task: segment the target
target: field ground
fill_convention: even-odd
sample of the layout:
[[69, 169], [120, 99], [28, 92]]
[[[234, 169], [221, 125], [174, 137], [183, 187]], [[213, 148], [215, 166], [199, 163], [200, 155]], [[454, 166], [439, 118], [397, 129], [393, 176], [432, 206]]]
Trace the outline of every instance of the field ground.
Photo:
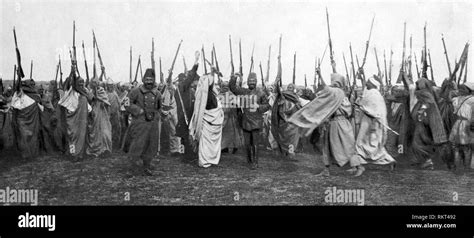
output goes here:
[[[153, 176], [142, 176], [139, 165], [122, 154], [114, 154], [107, 158], [88, 159], [78, 162], [73, 162], [58, 155], [43, 156], [26, 162], [3, 151], [0, 160], [0, 188], [38, 189], [39, 197], [38, 205], [334, 205], [324, 201], [326, 188], [335, 186], [339, 189], [364, 189], [365, 205], [474, 205], [474, 172], [450, 172], [437, 160], [435, 170], [422, 170], [410, 166], [407, 158], [399, 158], [396, 170], [392, 172], [386, 167], [378, 166], [367, 166], [364, 175], [356, 178], [346, 172], [346, 168], [331, 167], [332, 176], [328, 178], [315, 176], [322, 170], [323, 166], [318, 156], [312, 152], [298, 154], [298, 162], [291, 162], [260, 147], [261, 152], [260, 169], [253, 171], [249, 169], [244, 155], [241, 150], [234, 154], [223, 154], [219, 166], [205, 169], [197, 167], [197, 161], [178, 157], [166, 157], [152, 161], [155, 168]], [[127, 191], [130, 195], [130, 200], [125, 200]], [[354, 204], [334, 204], [338, 205], [356, 205]], [[454, 193], [459, 196], [456, 201]]]

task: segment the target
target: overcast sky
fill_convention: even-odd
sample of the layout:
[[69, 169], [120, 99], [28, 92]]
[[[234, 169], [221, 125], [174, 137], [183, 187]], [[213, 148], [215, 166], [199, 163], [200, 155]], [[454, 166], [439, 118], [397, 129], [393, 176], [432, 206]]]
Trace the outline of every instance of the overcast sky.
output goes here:
[[[346, 54], [346, 61], [350, 64], [349, 43], [352, 43], [353, 51], [362, 60], [372, 18], [375, 13], [375, 21], [365, 69], [367, 74], [373, 74], [377, 71], [373, 46], [377, 48], [381, 69], [384, 70], [383, 53], [385, 49], [388, 66], [391, 47], [393, 51], [393, 69], [392, 78], [396, 78], [401, 63], [403, 32], [403, 22], [407, 21], [407, 55], [409, 36], [413, 34], [413, 49], [419, 62], [423, 45], [423, 26], [427, 21], [427, 44], [431, 54], [436, 82], [440, 82], [448, 73], [440, 33], [444, 33], [452, 68], [454, 68], [454, 56], [459, 58], [466, 41], [472, 42], [473, 32], [473, 4], [468, 1], [339, 1], [227, 1], [143, 1], [139, 0], [105, 1], [74, 1], [0, 0], [0, 34], [1, 38], [0, 57], [0, 76], [10, 80], [13, 75], [13, 67], [16, 62], [12, 29], [15, 25], [25, 73], [29, 77], [30, 59], [34, 61], [33, 78], [37, 80], [54, 80], [58, 54], [62, 55], [64, 75], [70, 71], [70, 65], [68, 48], [72, 46], [72, 21], [76, 21], [76, 45], [81, 77], [85, 75], [81, 44], [84, 39], [90, 75], [92, 74], [92, 29], [94, 29], [107, 73], [114, 81], [129, 81], [129, 47], [133, 46], [133, 76], [139, 53], [142, 59], [143, 71], [150, 66], [151, 37], [155, 37], [155, 52], [156, 68], [161, 55], [163, 71], [166, 75], [179, 42], [182, 38], [183, 42], [175, 68], [175, 76], [183, 70], [183, 56], [189, 68], [194, 60], [194, 51], [205, 47], [206, 57], [210, 58], [211, 46], [215, 44], [220, 68], [227, 77], [230, 73], [230, 58], [228, 36], [232, 35], [234, 62], [237, 71], [239, 66], [238, 41], [242, 41], [243, 66], [245, 78], [249, 70], [252, 45], [255, 44], [255, 72], [260, 76], [258, 65], [261, 60], [264, 74], [267, 67], [268, 48], [271, 44], [270, 81], [274, 80], [276, 73], [279, 34], [283, 35], [282, 49], [283, 79], [284, 84], [292, 82], [293, 54], [297, 53], [296, 74], [297, 84], [304, 85], [304, 74], [308, 79], [308, 85], [313, 83], [315, 57], [321, 57], [328, 41], [325, 7], [328, 6], [333, 46], [338, 72], [345, 74], [342, 53]], [[330, 79], [329, 49], [322, 63], [323, 78]], [[469, 82], [474, 69], [474, 60], [470, 59]], [[469, 57], [474, 55], [471, 47]]]

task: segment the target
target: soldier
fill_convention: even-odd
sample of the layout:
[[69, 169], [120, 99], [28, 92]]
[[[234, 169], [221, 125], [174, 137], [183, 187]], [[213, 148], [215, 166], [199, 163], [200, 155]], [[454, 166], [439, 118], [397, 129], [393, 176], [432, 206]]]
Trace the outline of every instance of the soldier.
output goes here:
[[229, 83], [229, 87], [231, 92], [238, 96], [241, 95], [249, 96], [247, 102], [250, 102], [250, 105], [243, 105], [242, 130], [243, 128], [244, 139], [247, 152], [247, 160], [250, 165], [252, 170], [258, 169], [258, 140], [260, 132], [263, 126], [263, 113], [267, 111], [270, 107], [266, 98], [266, 94], [256, 88], [257, 80], [256, 74], [252, 72], [249, 76], [247, 83], [248, 85], [248, 89], [242, 88], [236, 84], [237, 76], [233, 75]]
[[153, 167], [151, 165], [151, 161], [158, 151], [160, 130], [159, 126], [160, 122], [161, 94], [155, 86], [155, 72], [151, 69], [147, 69], [142, 80], [143, 85], [132, 89], [129, 95], [130, 106], [126, 108], [131, 114], [133, 118], [129, 128], [130, 132], [130, 146], [128, 149], [128, 156], [135, 158], [140, 158], [143, 162], [144, 174], [151, 176]]

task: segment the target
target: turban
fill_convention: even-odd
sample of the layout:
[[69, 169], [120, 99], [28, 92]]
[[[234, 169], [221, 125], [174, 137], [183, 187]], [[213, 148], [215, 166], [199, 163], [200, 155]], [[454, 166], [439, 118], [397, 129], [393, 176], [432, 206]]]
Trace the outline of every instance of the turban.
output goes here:
[[344, 88], [345, 86], [345, 80], [344, 76], [341, 75], [336, 73], [332, 73], [334, 74], [331, 74], [331, 86], [340, 88]]
[[380, 89], [380, 85], [381, 86], [379, 81], [374, 78], [375, 77], [370, 77], [368, 81], [369, 82], [374, 85], [377, 89]]
[[464, 85], [472, 92], [474, 92], [474, 82], [467, 82], [462, 85]]
[[257, 82], [257, 75], [253, 72], [251, 72], [248, 77], [247, 83], [248, 85], [251, 84], [255, 84], [256, 86]]

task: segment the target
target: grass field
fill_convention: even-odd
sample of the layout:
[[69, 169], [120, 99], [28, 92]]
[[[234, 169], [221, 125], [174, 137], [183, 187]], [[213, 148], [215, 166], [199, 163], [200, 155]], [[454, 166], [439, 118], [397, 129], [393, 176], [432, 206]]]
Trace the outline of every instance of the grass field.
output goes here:
[[[39, 205], [356, 205], [354, 204], [333, 204], [325, 202], [325, 192], [328, 187], [337, 187], [337, 189], [363, 189], [365, 194], [365, 205], [474, 205], [474, 172], [450, 172], [437, 160], [435, 170], [422, 170], [410, 166], [407, 158], [399, 158], [397, 169], [391, 173], [386, 166], [368, 166], [363, 176], [356, 178], [346, 172], [346, 168], [331, 167], [332, 176], [328, 178], [314, 176], [324, 168], [318, 155], [312, 152], [298, 154], [298, 162], [291, 162], [261, 147], [260, 169], [254, 171], [249, 169], [244, 155], [241, 150], [234, 154], [223, 154], [219, 166], [205, 169], [197, 167], [197, 161], [178, 157], [166, 157], [153, 161], [155, 176], [143, 176], [138, 164], [122, 154], [114, 154], [108, 158], [88, 159], [78, 162], [73, 162], [61, 156], [43, 156], [33, 160], [25, 161], [2, 151], [0, 162], [0, 188], [38, 189]], [[129, 193], [130, 199], [126, 199]]]

